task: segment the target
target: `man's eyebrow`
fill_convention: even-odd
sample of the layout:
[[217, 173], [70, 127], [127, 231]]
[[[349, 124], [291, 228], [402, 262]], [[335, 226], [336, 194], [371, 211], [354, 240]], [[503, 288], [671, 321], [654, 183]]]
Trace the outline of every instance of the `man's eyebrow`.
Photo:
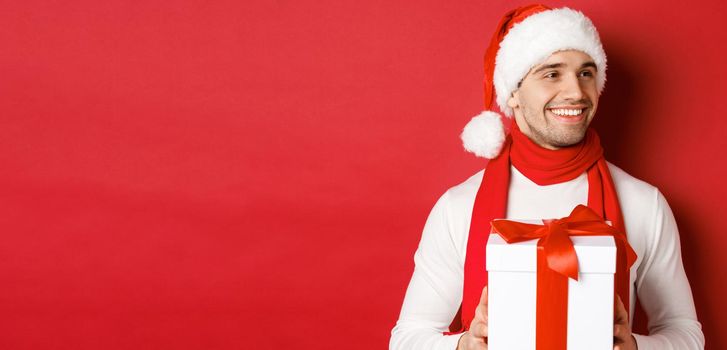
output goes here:
[[562, 63], [553, 63], [551, 64], [543, 65], [532, 72], [532, 74], [536, 74], [544, 70], [555, 68], [560, 68], [564, 66], [566, 64]]
[[[559, 63], [555, 63], [544, 65], [538, 68], [531, 73], [532, 74], [536, 74], [544, 70], [556, 68], [561, 68], [566, 65], [563, 63], [557, 62]], [[597, 66], [593, 61], [590, 61], [583, 63], [579, 69], [582, 69], [588, 67], [594, 68], [597, 72], [598, 71]]]
[[580, 68], [582, 69], [587, 67], [591, 67], [595, 69], [594, 70], [598, 71], [597, 65], [592, 61], [588, 61], [588, 62], [583, 63]]

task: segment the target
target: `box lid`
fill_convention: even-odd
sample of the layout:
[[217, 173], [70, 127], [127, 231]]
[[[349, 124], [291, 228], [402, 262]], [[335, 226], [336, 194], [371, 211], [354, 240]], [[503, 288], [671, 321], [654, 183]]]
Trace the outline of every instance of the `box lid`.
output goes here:
[[[535, 272], [537, 263], [537, 239], [518, 243], [508, 244], [499, 234], [494, 233], [489, 236], [486, 248], [486, 267], [488, 271]], [[616, 263], [616, 248], [614, 238], [608, 234], [603, 236], [571, 236], [578, 258], [579, 267], [579, 273], [615, 273]], [[543, 221], [525, 220], [515, 220], [520, 222], [535, 223], [540, 223]]]

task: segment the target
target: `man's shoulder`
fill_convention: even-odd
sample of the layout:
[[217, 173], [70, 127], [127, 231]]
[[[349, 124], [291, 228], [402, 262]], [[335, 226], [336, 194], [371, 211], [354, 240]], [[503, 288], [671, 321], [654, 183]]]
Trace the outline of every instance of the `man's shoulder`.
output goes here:
[[613, 180], [618, 196], [624, 206], [624, 204], [639, 205], [645, 205], [649, 203], [653, 203], [659, 191], [656, 187], [648, 183], [629, 174], [625, 171], [610, 162], [607, 162], [611, 176]]
[[641, 191], [651, 191], [656, 190], [656, 187], [650, 184], [643, 180], [637, 178], [610, 162], [607, 162], [608, 166], [610, 172], [615, 185], [618, 186], [627, 187], [632, 190]]
[[459, 209], [472, 208], [478, 190], [481, 184], [484, 172], [484, 169], [482, 169], [472, 175], [465, 180], [447, 189], [447, 190], [442, 197], [450, 208]]
[[484, 174], [485, 169], [481, 169], [483, 170], [478, 171], [462, 182], [451, 187], [448, 190], [449, 195], [457, 197], [460, 196], [470, 196], [475, 194], [479, 188]]

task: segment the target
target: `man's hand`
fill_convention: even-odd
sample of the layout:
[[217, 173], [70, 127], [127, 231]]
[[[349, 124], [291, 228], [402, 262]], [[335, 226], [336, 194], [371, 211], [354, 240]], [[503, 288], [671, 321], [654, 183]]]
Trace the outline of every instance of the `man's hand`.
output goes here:
[[629, 326], [629, 318], [623, 303], [617, 294], [617, 304], [614, 325], [614, 350], [638, 350], [635, 339], [631, 333]]
[[487, 343], [488, 327], [487, 285], [483, 290], [479, 304], [476, 309], [474, 318], [470, 325], [469, 331], [465, 332], [463, 336], [461, 336], [458, 343], [457, 350], [479, 350], [488, 349]]

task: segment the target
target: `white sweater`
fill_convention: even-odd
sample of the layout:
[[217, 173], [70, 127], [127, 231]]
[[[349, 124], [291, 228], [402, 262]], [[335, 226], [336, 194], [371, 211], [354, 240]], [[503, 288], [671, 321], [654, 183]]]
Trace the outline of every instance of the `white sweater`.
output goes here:
[[[663, 195], [654, 187], [629, 175], [609, 162], [609, 168], [617, 190], [629, 241], [639, 257], [631, 269], [631, 304], [630, 311], [634, 309], [635, 291], [649, 319], [649, 335], [635, 335], [639, 350], [704, 349], [704, 336], [697, 320], [691, 291], [682, 263], [678, 230], [672, 213]], [[415, 268], [405, 296], [399, 319], [392, 331], [390, 350], [418, 349], [455, 350], [460, 335], [443, 336], [460, 305], [462, 298], [464, 266], [471, 214], [475, 196], [482, 180], [484, 169], [443, 194], [432, 209], [425, 225], [420, 243], [414, 257]], [[571, 181], [545, 186], [535, 184], [512, 166], [507, 211], [507, 219], [529, 219], [560, 218], [568, 215], [577, 204], [587, 204], [588, 181], [585, 173]]]

